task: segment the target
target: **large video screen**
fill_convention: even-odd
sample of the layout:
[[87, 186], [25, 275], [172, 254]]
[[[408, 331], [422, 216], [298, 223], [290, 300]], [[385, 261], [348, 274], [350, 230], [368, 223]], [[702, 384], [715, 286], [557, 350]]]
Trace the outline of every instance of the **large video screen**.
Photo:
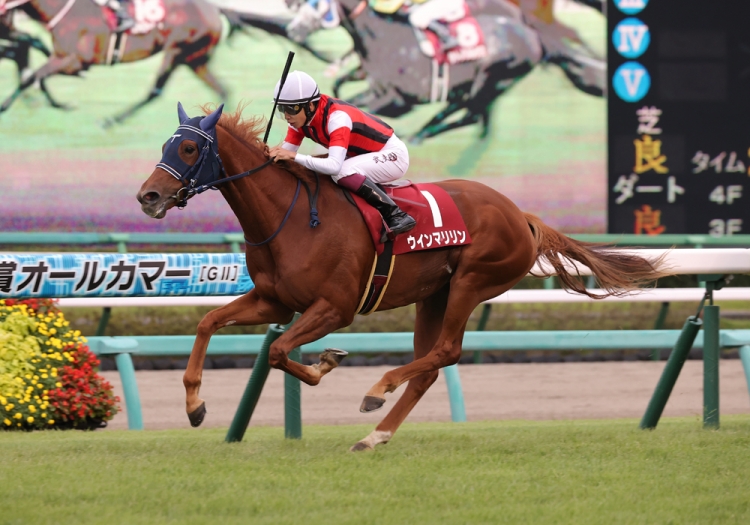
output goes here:
[[[78, 0], [63, 14], [58, 1], [34, 0], [6, 14], [0, 27], [0, 101], [0, 177], [3, 193], [0, 202], [0, 231], [132, 231], [229, 232], [240, 228], [219, 192], [207, 192], [192, 200], [189, 207], [157, 221], [143, 214], [134, 196], [160, 159], [162, 145], [178, 127], [176, 105], [179, 100], [191, 116], [199, 113], [201, 104], [225, 102], [232, 111], [245, 102], [244, 116], [271, 115], [272, 93], [290, 49], [296, 53], [292, 68], [311, 73], [325, 94], [335, 94], [381, 116], [409, 146], [411, 162], [406, 178], [418, 182], [457, 178], [477, 180], [510, 197], [522, 210], [540, 215], [549, 225], [567, 232], [606, 232], [607, 225], [606, 47], [608, 34], [603, 0], [474, 0], [430, 21], [431, 2], [372, 1], [361, 5], [359, 0], [260, 1], [128, 0], [121, 3], [138, 19], [136, 27], [148, 36], [111, 37], [117, 12], [92, 0]], [[29, 70], [61, 72], [16, 93], [30, 73], [16, 71], [28, 46]], [[285, 134], [285, 123], [275, 119], [268, 143], [278, 144]], [[154, 87], [170, 59], [177, 64], [161, 90]], [[302, 152], [322, 152], [307, 140]], [[44, 17], [32, 10], [50, 3]]]

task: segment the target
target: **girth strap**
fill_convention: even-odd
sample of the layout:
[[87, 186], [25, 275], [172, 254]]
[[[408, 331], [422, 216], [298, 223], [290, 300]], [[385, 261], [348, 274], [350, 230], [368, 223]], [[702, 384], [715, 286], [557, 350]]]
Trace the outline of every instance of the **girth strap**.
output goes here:
[[357, 309], [357, 313], [361, 315], [368, 315], [376, 310], [385, 294], [395, 265], [395, 255], [393, 255], [393, 241], [389, 241], [384, 244], [384, 250], [380, 255], [376, 255], [365, 292]]

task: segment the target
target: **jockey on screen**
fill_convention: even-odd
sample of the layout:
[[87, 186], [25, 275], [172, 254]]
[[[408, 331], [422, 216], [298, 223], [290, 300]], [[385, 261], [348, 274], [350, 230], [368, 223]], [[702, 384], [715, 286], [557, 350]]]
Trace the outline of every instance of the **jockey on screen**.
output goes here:
[[[459, 20], [465, 16], [465, 0], [369, 0], [369, 4], [373, 11], [383, 14], [389, 15], [394, 13], [405, 6], [407, 10], [409, 23], [415, 28], [422, 32], [429, 29], [438, 36], [444, 49], [450, 49], [458, 46], [458, 40], [451, 34], [447, 23]], [[418, 35], [420, 39], [425, 37]]]
[[136, 22], [130, 14], [127, 8], [127, 2], [130, 0], [92, 0], [101, 7], [109, 7], [115, 15], [117, 19], [117, 27], [114, 29], [115, 33], [121, 33], [133, 28], [136, 24]]
[[[379, 211], [392, 233], [397, 234], [411, 230], [417, 223], [413, 218], [401, 210], [376, 183], [385, 183], [401, 178], [409, 167], [409, 156], [405, 144], [397, 137], [391, 127], [376, 117], [340, 100], [321, 94], [315, 81], [307, 73], [293, 70], [288, 76], [279, 96], [279, 83], [275, 84], [274, 99], [278, 94], [278, 109], [288, 124], [287, 136], [281, 145], [270, 148], [268, 155], [276, 161], [291, 160], [321, 174], [330, 175], [335, 183], [355, 193]], [[318, 158], [296, 153], [305, 136], [328, 148], [328, 158]]]

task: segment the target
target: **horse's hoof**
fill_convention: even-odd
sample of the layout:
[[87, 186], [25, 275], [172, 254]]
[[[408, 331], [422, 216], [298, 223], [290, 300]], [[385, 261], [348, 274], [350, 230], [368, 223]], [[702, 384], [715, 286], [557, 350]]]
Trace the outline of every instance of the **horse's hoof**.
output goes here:
[[324, 352], [319, 355], [320, 362], [326, 362], [333, 367], [337, 367], [341, 362], [348, 354], [348, 352], [339, 349], [331, 348], [327, 348]]
[[366, 395], [364, 398], [360, 408], [360, 412], [365, 413], [372, 412], [378, 410], [384, 406], [386, 399], [373, 396]]
[[188, 414], [189, 419], [192, 427], [196, 427], [200, 426], [204, 419], [207, 411], [206, 412], [205, 401], [196, 409]]
[[350, 451], [354, 452], [368, 450], [372, 450], [372, 447], [366, 443], [363, 442], [363, 441], [359, 441], [361, 442], [358, 442], [350, 448]]

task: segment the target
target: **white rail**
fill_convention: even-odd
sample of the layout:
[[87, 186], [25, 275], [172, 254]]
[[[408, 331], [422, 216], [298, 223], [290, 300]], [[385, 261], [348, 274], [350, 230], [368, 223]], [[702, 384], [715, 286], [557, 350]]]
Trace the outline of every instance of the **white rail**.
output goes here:
[[[602, 301], [615, 302], [699, 302], [705, 292], [704, 288], [660, 288], [647, 290], [621, 297], [610, 297], [600, 300], [595, 300], [585, 296], [569, 293], [563, 290], [512, 290], [485, 302], [494, 304], [545, 303], [581, 303]], [[222, 306], [233, 300], [237, 296], [184, 296], [180, 297], [145, 297], [123, 298], [74, 298], [60, 299], [59, 306], [64, 307], [145, 307], [168, 306]], [[750, 301], [750, 288], [727, 288], [714, 292], [714, 299], [718, 301]], [[592, 292], [601, 292], [599, 289]]]

